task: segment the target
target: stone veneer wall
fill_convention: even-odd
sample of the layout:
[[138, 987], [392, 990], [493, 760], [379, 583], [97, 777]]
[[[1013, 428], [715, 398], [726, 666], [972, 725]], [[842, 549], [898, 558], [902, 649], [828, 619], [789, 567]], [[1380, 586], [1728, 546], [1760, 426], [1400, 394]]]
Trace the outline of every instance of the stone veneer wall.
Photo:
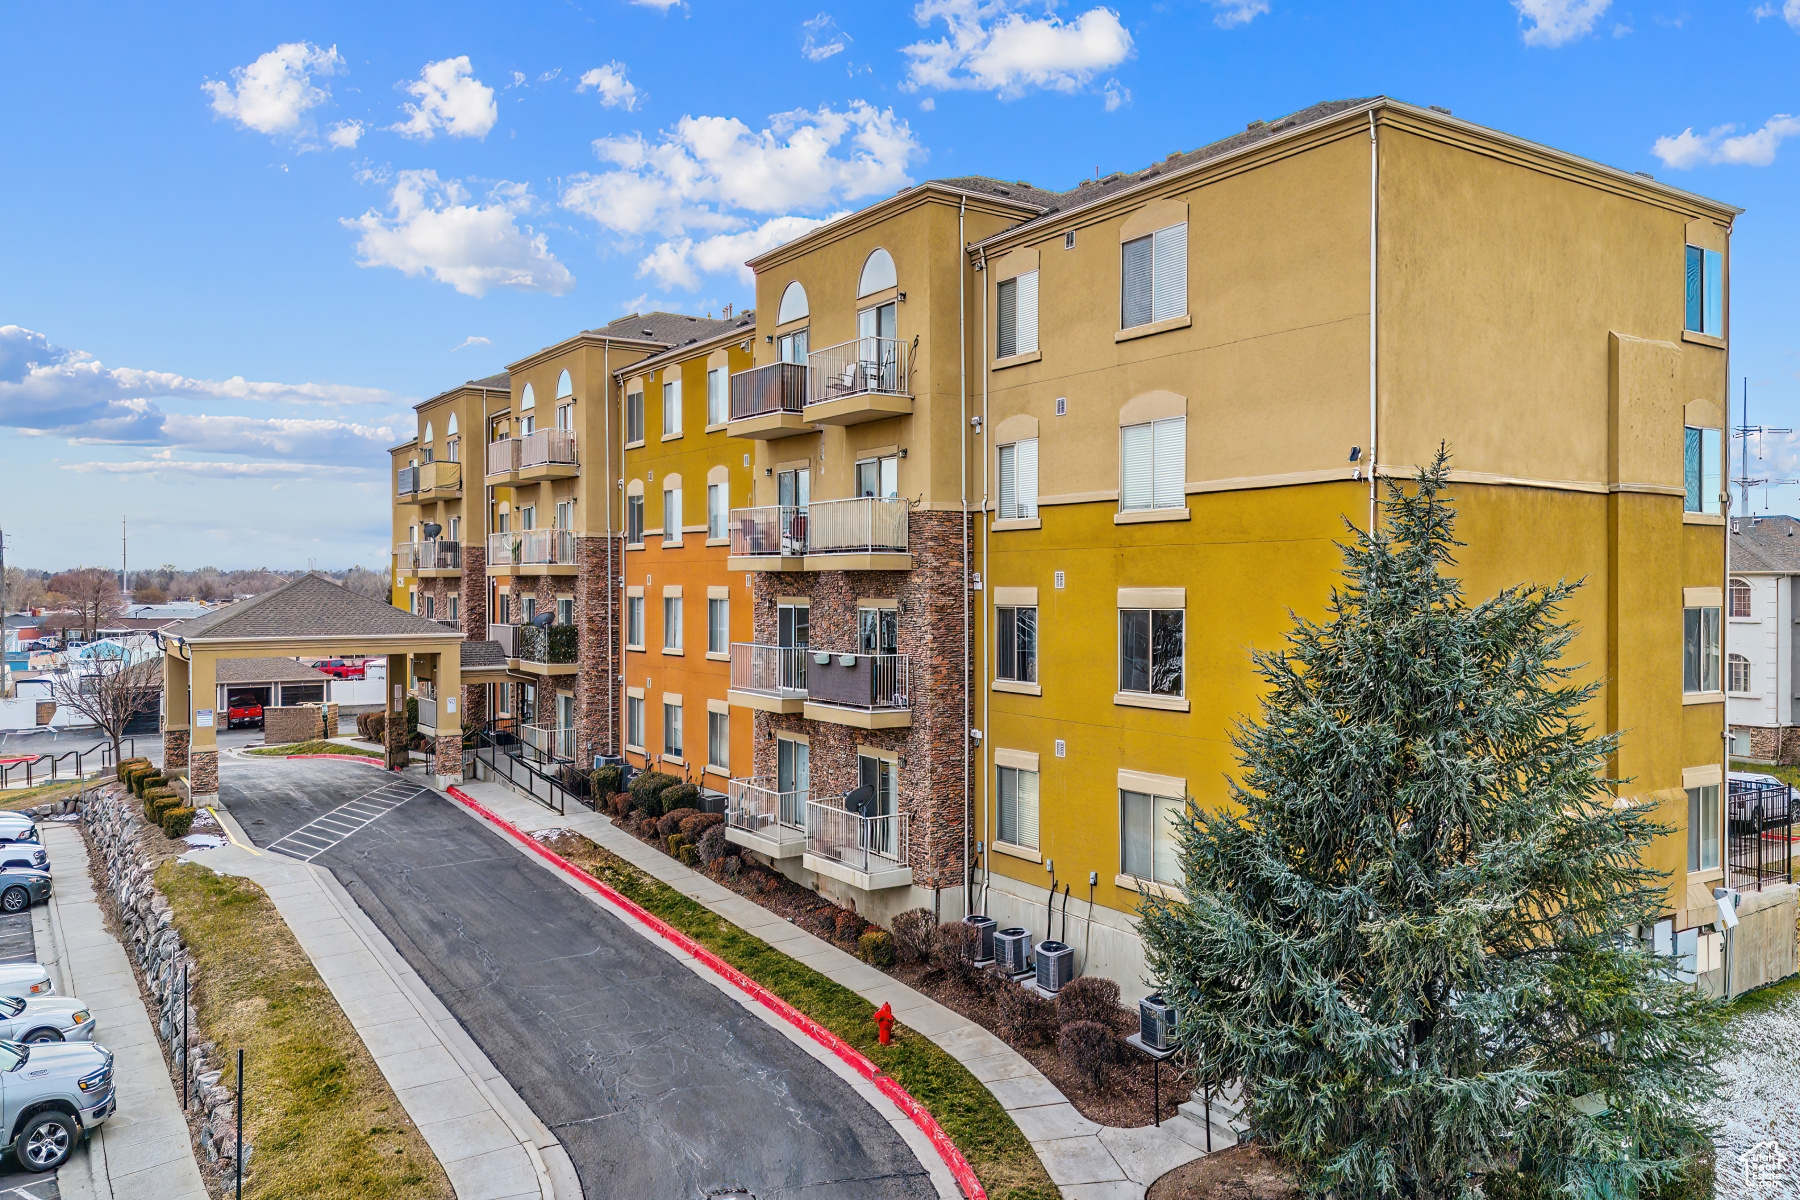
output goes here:
[[193, 799], [216, 798], [218, 791], [218, 751], [214, 750], [198, 750], [190, 752], [189, 774], [188, 778], [190, 795]]
[[[487, 609], [488, 583], [485, 573], [485, 544], [477, 542], [464, 543], [462, 550], [462, 573], [455, 582], [460, 585], [459, 606], [459, 622], [465, 638], [471, 641], [486, 641], [488, 617]], [[487, 719], [484, 685], [466, 683], [462, 688], [462, 715], [464, 724], [483, 724]]]
[[[597, 754], [614, 755], [620, 753], [620, 653], [624, 595], [615, 585], [624, 572], [624, 538], [603, 536], [578, 538], [575, 615], [580, 632], [576, 694], [577, 739], [586, 764]], [[612, 543], [611, 567], [608, 563], [608, 542]]]
[[[891, 751], [899, 757], [900, 810], [909, 814], [910, 857], [915, 889], [944, 889], [944, 903], [960, 913], [963, 872], [965, 732], [963, 706], [969, 678], [963, 639], [960, 513], [913, 511], [909, 516], [909, 541], [914, 567], [909, 571], [761, 573], [752, 584], [756, 642], [776, 642], [777, 596], [808, 595], [812, 647], [840, 653], [858, 650], [858, 600], [898, 600], [898, 651], [909, 658], [913, 725], [906, 729], [868, 730], [810, 720], [796, 714], [754, 713], [755, 775], [773, 778], [776, 772], [775, 729], [807, 734], [813, 798], [840, 796], [858, 784], [857, 747], [861, 745]], [[880, 917], [892, 906], [884, 897], [858, 904], [865, 916]], [[837, 891], [837, 885], [821, 882], [822, 890]]]
[[164, 758], [163, 767], [165, 772], [183, 769], [188, 767], [191, 732], [188, 728], [174, 729], [163, 728], [162, 734], [163, 754]]
[[1800, 765], [1800, 727], [1774, 727], [1731, 725], [1731, 731], [1735, 734], [1747, 733], [1750, 738], [1750, 753], [1746, 757], [1763, 762], [1785, 765]]

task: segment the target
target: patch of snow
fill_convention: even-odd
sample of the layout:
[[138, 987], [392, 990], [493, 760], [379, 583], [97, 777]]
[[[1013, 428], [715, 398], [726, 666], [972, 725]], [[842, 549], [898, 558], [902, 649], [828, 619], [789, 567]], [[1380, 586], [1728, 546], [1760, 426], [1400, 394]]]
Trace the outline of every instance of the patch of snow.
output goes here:
[[206, 849], [221, 848], [227, 844], [227, 840], [222, 836], [211, 834], [198, 834], [190, 833], [183, 839], [186, 844], [195, 849]]
[[1786, 1200], [1800, 1195], [1800, 1061], [1793, 1052], [1800, 1043], [1800, 993], [1772, 1007], [1746, 1014], [1731, 1022], [1739, 1043], [1736, 1053], [1720, 1065], [1729, 1090], [1720, 1112], [1720, 1127], [1717, 1142], [1717, 1200]]

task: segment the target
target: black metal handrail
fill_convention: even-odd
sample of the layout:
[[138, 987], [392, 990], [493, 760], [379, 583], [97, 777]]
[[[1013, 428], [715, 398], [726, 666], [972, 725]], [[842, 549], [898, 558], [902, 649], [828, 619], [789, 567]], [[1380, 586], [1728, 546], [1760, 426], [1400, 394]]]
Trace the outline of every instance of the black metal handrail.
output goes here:
[[570, 801], [583, 808], [581, 800], [570, 792], [555, 776], [541, 769], [521, 753], [530, 749], [510, 728], [489, 722], [476, 731], [470, 757], [534, 800], [560, 815], [566, 815]]
[[[68, 777], [76, 780], [86, 777], [88, 759], [98, 754], [100, 772], [115, 766], [112, 743], [104, 742], [84, 750], [71, 750], [56, 754], [44, 752], [29, 756], [21, 755], [12, 761], [0, 761], [0, 790], [14, 785], [19, 771], [24, 773], [26, 787], [34, 786], [37, 781], [36, 776], [44, 770], [43, 764], [48, 763], [48, 777], [41, 782], [56, 782], [65, 776], [60, 764], [69, 759], [74, 759], [74, 773]], [[121, 743], [122, 747], [129, 747], [126, 757], [135, 756], [135, 738], [124, 738]], [[0, 749], [0, 759], [12, 758], [4, 749]]]
[[1729, 784], [1727, 818], [1729, 885], [1761, 889], [1765, 883], [1792, 882], [1793, 790], [1784, 784], [1734, 779]]

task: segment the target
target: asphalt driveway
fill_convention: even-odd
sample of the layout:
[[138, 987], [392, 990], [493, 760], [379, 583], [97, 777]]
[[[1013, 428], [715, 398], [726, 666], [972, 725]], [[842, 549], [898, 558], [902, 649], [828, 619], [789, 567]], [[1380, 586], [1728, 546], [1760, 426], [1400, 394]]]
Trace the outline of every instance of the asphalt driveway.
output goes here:
[[[820, 1200], [936, 1199], [935, 1187], [905, 1142], [850, 1086], [771, 1027], [613, 916], [585, 899], [446, 799], [422, 789], [311, 858], [331, 871], [567, 1148], [588, 1197], [687, 1200], [718, 1196]], [[255, 842], [265, 846], [393, 779], [359, 764], [232, 760], [221, 765], [221, 798]]]

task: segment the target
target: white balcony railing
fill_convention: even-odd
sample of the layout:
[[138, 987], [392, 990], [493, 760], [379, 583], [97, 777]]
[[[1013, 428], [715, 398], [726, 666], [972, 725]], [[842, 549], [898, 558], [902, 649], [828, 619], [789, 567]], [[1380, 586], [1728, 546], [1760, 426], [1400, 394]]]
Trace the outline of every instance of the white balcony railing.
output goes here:
[[769, 506], [732, 509], [730, 517], [731, 556], [801, 556], [810, 554], [859, 553], [906, 553], [908, 548], [908, 502], [900, 497], [860, 497], [851, 499], [814, 501], [807, 507]]
[[527, 434], [520, 440], [519, 461], [520, 468], [549, 464], [576, 465], [576, 438], [573, 430], [555, 429], [543, 429]]
[[441, 540], [414, 543], [403, 543], [395, 547], [396, 566], [400, 571], [461, 569], [460, 542]]
[[805, 789], [782, 791], [766, 778], [730, 779], [727, 790], [727, 822], [732, 827], [778, 843], [796, 842], [805, 838], [807, 794]]
[[488, 443], [486, 450], [486, 473], [490, 475], [503, 474], [516, 470], [519, 465], [519, 439], [504, 439]]
[[490, 623], [487, 627], [487, 640], [496, 642], [500, 645], [504, 658], [513, 659], [519, 658], [518, 637], [521, 626], [509, 624], [496, 624]]
[[906, 710], [911, 707], [909, 656], [897, 654], [830, 653], [813, 648], [808, 651], [812, 660], [807, 668], [805, 699], [813, 702], [863, 710]]
[[436, 700], [428, 697], [420, 696], [416, 698], [418, 721], [419, 727], [436, 730], [438, 717]]
[[812, 352], [808, 356], [809, 378], [808, 403], [813, 405], [863, 394], [908, 395], [907, 343], [891, 338], [863, 337]]
[[418, 570], [420, 543], [402, 543], [395, 546], [394, 551], [396, 572], [409, 572]]
[[565, 760], [574, 760], [575, 729], [571, 727], [558, 727], [546, 724], [529, 724], [523, 726], [520, 731], [524, 742], [546, 758]]
[[810, 800], [806, 806], [806, 854], [836, 861], [853, 870], [867, 875], [909, 867], [909, 829], [907, 813], [870, 817], [863, 817], [831, 803]]
[[730, 687], [735, 690], [754, 692], [784, 698], [805, 699], [809, 650], [804, 647], [786, 647], [747, 643], [733, 643], [730, 648]]
[[487, 561], [489, 566], [503, 568], [510, 566], [541, 565], [571, 565], [575, 563], [576, 541], [574, 530], [552, 528], [502, 532], [489, 534]]

